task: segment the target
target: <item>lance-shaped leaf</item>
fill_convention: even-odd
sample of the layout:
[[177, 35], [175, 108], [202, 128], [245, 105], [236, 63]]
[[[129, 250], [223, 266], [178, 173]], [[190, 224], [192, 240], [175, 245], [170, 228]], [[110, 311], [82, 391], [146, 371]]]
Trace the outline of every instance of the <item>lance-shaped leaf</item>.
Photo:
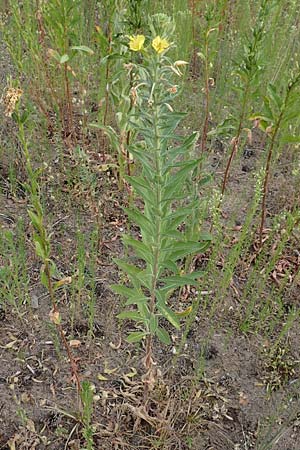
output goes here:
[[128, 335], [126, 339], [127, 342], [132, 343], [138, 342], [142, 340], [143, 338], [147, 336], [147, 333], [145, 332], [140, 331], [136, 332], [133, 332]]
[[126, 262], [121, 259], [115, 258], [113, 260], [118, 266], [121, 269], [126, 273], [133, 277], [137, 278], [137, 275], [143, 270], [133, 264], [126, 263]]
[[175, 243], [171, 246], [163, 249], [165, 251], [169, 251], [170, 253], [170, 258], [176, 260], [180, 259], [190, 254], [201, 253], [203, 253], [207, 249], [209, 245], [209, 241], [200, 243], [199, 242], [189, 241], [185, 241], [183, 242], [179, 242]]
[[151, 265], [153, 261], [153, 253], [146, 244], [140, 241], [135, 239], [128, 235], [123, 235], [123, 240], [125, 244], [131, 246], [135, 251], [138, 256], [143, 259]]
[[164, 283], [164, 287], [168, 289], [170, 289], [180, 287], [187, 285], [196, 285], [200, 283], [196, 280], [204, 275], [204, 271], [197, 271], [192, 273], [185, 275], [170, 276], [165, 278], [160, 278], [160, 281]]
[[160, 327], [159, 326], [156, 330], [156, 334], [159, 340], [166, 345], [170, 345], [171, 343], [171, 339], [169, 334], [164, 328]]
[[269, 97], [273, 103], [273, 104], [277, 106], [278, 110], [280, 111], [283, 105], [283, 101], [281, 97], [277, 94], [275, 86], [272, 84], [270, 82], [267, 88], [267, 92]]
[[175, 175], [170, 175], [170, 181], [166, 185], [164, 189], [163, 196], [163, 200], [172, 198], [177, 193], [182, 193], [182, 187], [191, 171], [198, 166], [200, 160], [196, 160], [183, 163], [178, 166], [173, 165], [170, 167], [181, 167]]
[[152, 313], [150, 316], [149, 321], [149, 330], [151, 334], [155, 334], [156, 331], [158, 327], [158, 317], [157, 315]]
[[94, 51], [88, 47], [84, 45], [80, 45], [82, 46], [72, 46], [71, 49], [74, 50], [80, 51], [92, 55], [94, 54]]
[[114, 292], [127, 298], [133, 298], [141, 295], [141, 292], [134, 288], [130, 288], [126, 286], [117, 284], [114, 284], [110, 285], [111, 288]]
[[180, 329], [180, 324], [178, 316], [167, 306], [164, 304], [160, 302], [157, 303], [157, 308], [164, 318], [168, 320], [176, 329]]
[[138, 322], [145, 322], [145, 320], [140, 314], [138, 311], [124, 311], [120, 313], [116, 316], [120, 319], [129, 319]]
[[126, 213], [129, 219], [134, 223], [139, 226], [142, 231], [146, 232], [149, 236], [153, 236], [154, 232], [154, 227], [153, 222], [150, 222], [150, 220], [136, 208], [131, 207], [133, 208], [123, 208]]

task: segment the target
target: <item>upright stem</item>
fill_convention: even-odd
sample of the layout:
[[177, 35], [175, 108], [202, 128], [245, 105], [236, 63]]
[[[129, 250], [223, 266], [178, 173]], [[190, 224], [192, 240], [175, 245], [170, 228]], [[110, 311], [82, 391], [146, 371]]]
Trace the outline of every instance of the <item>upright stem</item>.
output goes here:
[[191, 0], [192, 19], [192, 40], [193, 44], [192, 55], [192, 75], [195, 76], [196, 68], [196, 50], [195, 46], [196, 32], [195, 19], [196, 11], [195, 4], [195, 0]]
[[248, 94], [250, 81], [248, 81], [245, 89], [240, 118], [239, 124], [236, 136], [233, 139], [232, 147], [229, 159], [228, 160], [225, 171], [222, 186], [222, 195], [223, 195], [225, 191], [230, 169], [234, 156], [238, 150], [243, 123], [245, 114], [246, 106], [248, 98]]
[[[156, 300], [156, 290], [159, 273], [159, 263], [161, 244], [161, 215], [162, 211], [161, 206], [162, 189], [161, 182], [162, 173], [161, 160], [161, 152], [158, 126], [159, 118], [159, 110], [160, 106], [157, 104], [153, 87], [158, 83], [158, 67], [156, 66], [152, 89], [151, 93], [152, 93], [154, 101], [154, 122], [153, 122], [155, 134], [154, 144], [155, 158], [155, 172], [157, 181], [156, 184], [156, 205], [159, 213], [156, 216], [156, 230], [155, 241], [153, 244], [154, 249], [153, 256], [153, 267], [151, 285], [150, 300], [149, 309], [151, 314], [155, 314]], [[152, 335], [150, 331], [146, 338], [146, 349], [145, 366], [147, 370], [147, 377], [145, 387], [145, 396], [147, 396], [153, 377], [152, 343], [153, 339]]]
[[263, 231], [266, 217], [266, 202], [268, 191], [268, 187], [270, 175], [270, 170], [273, 153], [274, 146], [276, 137], [278, 133], [280, 125], [283, 115], [283, 110], [280, 115], [273, 134], [269, 149], [266, 165], [265, 171], [265, 175], [263, 187], [263, 193], [261, 213], [261, 219], [259, 232], [259, 236], [260, 246], [262, 246]]
[[[42, 210], [39, 195], [37, 182], [35, 180], [35, 174], [31, 164], [30, 156], [27, 142], [25, 137], [24, 124], [19, 121], [19, 137], [22, 145], [26, 163], [26, 168], [29, 180], [31, 200], [36, 211], [37, 215], [41, 215], [41, 224], [36, 232], [38, 232], [43, 243], [47, 242], [47, 237], [46, 230], [43, 223]], [[65, 335], [61, 324], [57, 321], [55, 323], [68, 356], [71, 368], [71, 372], [75, 380], [78, 394], [80, 394], [81, 388], [77, 365]], [[47, 278], [48, 290], [50, 297], [53, 311], [59, 320], [59, 312], [56, 301], [51, 276], [49, 254], [44, 258], [42, 258], [45, 269], [45, 274]], [[80, 395], [78, 395], [79, 400], [80, 403]]]
[[274, 148], [275, 140], [279, 131], [281, 123], [285, 113], [291, 93], [300, 80], [300, 72], [294, 79], [294, 80], [289, 83], [284, 101], [273, 133], [272, 138], [270, 145], [266, 164], [264, 184], [263, 187], [263, 195], [262, 202], [261, 219], [260, 228], [259, 232], [260, 246], [262, 245], [262, 238], [263, 232], [266, 216], [266, 202], [268, 191], [268, 187], [270, 174], [270, 170], [273, 153]]
[[204, 152], [206, 148], [207, 134], [208, 130], [209, 110], [209, 74], [208, 53], [208, 33], [206, 34], [205, 47], [205, 103], [206, 101], [205, 110], [205, 117], [203, 129], [202, 133], [201, 146], [201, 150], [202, 154]]
[[[108, 58], [106, 63], [105, 80], [105, 84], [106, 82], [105, 89], [105, 108], [103, 120], [104, 127], [107, 123], [108, 110], [109, 102], [109, 94], [108, 85], [110, 66], [110, 62]], [[111, 53], [112, 49], [112, 35], [111, 24], [109, 20], [108, 29], [108, 44], [109, 42], [108, 49], [108, 55]]]

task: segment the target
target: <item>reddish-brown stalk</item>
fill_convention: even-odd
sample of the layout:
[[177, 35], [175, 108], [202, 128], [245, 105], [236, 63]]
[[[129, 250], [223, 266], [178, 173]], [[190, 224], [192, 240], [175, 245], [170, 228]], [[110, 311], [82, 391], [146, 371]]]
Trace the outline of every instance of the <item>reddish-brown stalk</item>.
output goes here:
[[[53, 85], [52, 78], [48, 68], [48, 61], [49, 57], [48, 50], [45, 43], [46, 33], [45, 26], [44, 28], [43, 18], [40, 7], [40, 1], [36, 0], [36, 16], [39, 35], [39, 43], [41, 47], [42, 53], [41, 64], [42, 62], [43, 68], [44, 76], [48, 92], [50, 92], [51, 97], [55, 102], [58, 107], [61, 120], [63, 122], [63, 112], [60, 101], [58, 97], [55, 89]], [[41, 100], [43, 97], [38, 91], [36, 96], [35, 94], [35, 100], [41, 111], [45, 116], [47, 120], [48, 124], [48, 130], [52, 130], [52, 125], [49, 113], [47, 109], [47, 105], [44, 105]]]
[[266, 202], [268, 191], [268, 186], [269, 182], [271, 165], [275, 143], [276, 138], [280, 128], [282, 120], [284, 116], [289, 100], [290, 94], [291, 96], [292, 91], [299, 82], [300, 80], [300, 73], [294, 80], [289, 83], [284, 101], [274, 130], [272, 136], [268, 153], [266, 165], [264, 182], [263, 189], [263, 193], [261, 215], [261, 221], [260, 225], [259, 234], [260, 246], [262, 246], [262, 240], [263, 232], [266, 216]]

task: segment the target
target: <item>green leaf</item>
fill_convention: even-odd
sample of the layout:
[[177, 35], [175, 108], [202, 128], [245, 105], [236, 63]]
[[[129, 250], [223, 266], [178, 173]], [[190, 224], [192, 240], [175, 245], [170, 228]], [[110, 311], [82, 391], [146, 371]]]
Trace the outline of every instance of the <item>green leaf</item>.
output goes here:
[[32, 224], [37, 231], [40, 231], [42, 227], [42, 217], [39, 217], [36, 213], [31, 210], [28, 210], [28, 214], [32, 223]]
[[132, 332], [127, 336], [126, 341], [130, 343], [133, 343], [141, 341], [143, 338], [147, 336], [147, 333], [145, 332]]
[[201, 232], [198, 238], [199, 240], [204, 241], [211, 241], [212, 239], [212, 235], [209, 233], [205, 232]]
[[132, 276], [136, 276], [143, 270], [132, 264], [129, 264], [122, 260], [123, 259], [113, 258], [114, 263], [116, 263], [120, 269], [121, 269], [126, 273]]
[[35, 247], [37, 256], [38, 256], [43, 260], [47, 259], [47, 256], [45, 248], [38, 240], [35, 240]]
[[69, 56], [67, 54], [63, 54], [65, 55], [62, 55], [59, 62], [61, 63], [59, 64], [63, 64], [65, 63], [69, 60]]
[[146, 269], [146, 270], [141, 271], [139, 275], [138, 276], [138, 280], [140, 281], [141, 285], [147, 288], [147, 289], [151, 289], [152, 277], [152, 273], [148, 273], [150, 272]]
[[180, 323], [178, 318], [174, 312], [168, 307], [162, 303], [158, 301], [157, 306], [157, 307], [159, 311], [163, 316], [165, 318], [177, 329], [180, 329]]
[[102, 130], [108, 137], [113, 148], [118, 152], [119, 152], [120, 145], [119, 141], [119, 137], [116, 131], [110, 126], [106, 126], [96, 123], [90, 123], [89, 126], [93, 128], [97, 128]]
[[157, 203], [156, 202], [155, 194], [153, 186], [149, 182], [146, 182], [145, 178], [141, 176], [142, 177], [129, 176], [131, 177], [125, 176], [125, 179], [130, 183], [134, 190], [136, 194], [140, 196], [143, 200], [148, 202], [148, 203], [153, 206]]
[[159, 340], [163, 343], [167, 345], [170, 345], [171, 343], [171, 339], [169, 334], [164, 328], [160, 327], [158, 327], [156, 331], [156, 334]]
[[134, 297], [131, 297], [127, 300], [125, 304], [126, 306], [133, 305], [137, 305], [138, 307], [139, 308], [144, 311], [146, 309], [143, 307], [147, 306], [148, 300], [148, 298], [144, 296], [138, 296]]
[[200, 272], [195, 272], [191, 274], [180, 276], [181, 275], [175, 276], [171, 276], [164, 278], [160, 278], [160, 281], [164, 283], [166, 288], [170, 289], [173, 288], [181, 287], [187, 285], [196, 285], [200, 283], [196, 280], [196, 279], [203, 276], [206, 273], [202, 271]]
[[127, 245], [131, 246], [135, 251], [137, 255], [143, 259], [151, 265], [152, 264], [153, 256], [152, 252], [151, 252], [146, 244], [127, 235], [123, 235], [123, 242]]
[[300, 136], [293, 136], [289, 135], [285, 135], [283, 136], [282, 136], [281, 140], [282, 142], [287, 144], [291, 143], [298, 144], [300, 143]]
[[283, 104], [283, 101], [279, 95], [277, 94], [275, 86], [270, 83], [269, 84], [267, 88], [267, 92], [274, 105], [276, 105], [280, 111]]
[[165, 233], [162, 234], [163, 237], [166, 237], [178, 240], [182, 240], [184, 236], [180, 231], [176, 230], [170, 230]]
[[133, 288], [129, 288], [125, 286], [115, 284], [117, 285], [112, 285], [110, 286], [112, 290], [118, 294], [128, 298], [128, 299], [125, 304], [126, 306], [131, 305], [136, 305], [140, 306], [147, 305], [148, 299], [142, 292], [137, 289]]
[[129, 150], [135, 158], [141, 162], [143, 169], [144, 172], [147, 172], [147, 177], [151, 178], [150, 177], [150, 175], [154, 173], [154, 167], [150, 156], [152, 156], [144, 152], [138, 151], [130, 147]]
[[88, 47], [84, 45], [80, 45], [82, 46], [72, 46], [71, 48], [72, 50], [76, 50], [84, 52], [89, 54], [92, 55], [94, 54], [94, 51]]
[[116, 316], [120, 319], [129, 319], [138, 322], [144, 321], [144, 320], [141, 316], [138, 311], [125, 311], [120, 313]]
[[153, 314], [150, 315], [149, 325], [149, 329], [151, 334], [154, 334], [156, 331], [158, 327], [158, 319], [157, 315]]
[[170, 253], [170, 258], [178, 260], [188, 255], [198, 253], [203, 253], [209, 246], [209, 241], [201, 243], [192, 241], [182, 241], [184, 242], [179, 242], [175, 243], [171, 246], [163, 249], [163, 251], [169, 251]]
[[286, 113], [283, 118], [281, 124], [282, 122], [282, 126], [283, 125], [288, 123], [289, 125], [291, 121], [295, 119], [300, 117], [300, 112], [298, 108], [296, 110], [292, 110]]
[[111, 287], [111, 288], [114, 292], [127, 298], [133, 297], [137, 295], [138, 293], [138, 291], [136, 289], [127, 287], [123, 285], [115, 284], [113, 284], [109, 286]]
[[134, 208], [128, 209], [130, 208], [124, 208], [124, 210], [131, 221], [140, 227], [141, 231], [145, 231], [151, 237], [154, 233], [154, 226], [147, 217], [138, 210], [138, 209]]
[[167, 259], [164, 259], [163, 263], [163, 267], [168, 269], [176, 273], [178, 272], [178, 268], [175, 262], [171, 260]]
[[49, 283], [48, 278], [44, 270], [41, 270], [40, 277], [42, 285], [48, 290], [49, 288]]

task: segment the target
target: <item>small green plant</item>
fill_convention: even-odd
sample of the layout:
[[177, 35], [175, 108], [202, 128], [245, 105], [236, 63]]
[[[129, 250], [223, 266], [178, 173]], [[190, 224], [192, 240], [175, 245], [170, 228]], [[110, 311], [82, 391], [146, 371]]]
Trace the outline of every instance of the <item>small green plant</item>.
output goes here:
[[203, 52], [199, 52], [198, 55], [204, 62], [204, 73], [205, 85], [204, 89], [205, 95], [205, 110], [200, 147], [202, 152], [206, 151], [209, 121], [210, 107], [210, 89], [214, 82], [213, 78], [210, 76], [211, 68], [212, 64], [210, 60], [210, 54], [209, 50], [210, 38], [211, 33], [212, 33], [218, 29], [212, 25], [212, 23], [214, 16], [214, 7], [211, 6], [207, 7], [204, 15], [205, 21], [205, 27], [203, 43]]
[[[240, 104], [239, 113], [233, 114], [230, 120], [228, 119], [228, 124], [234, 132], [234, 136], [231, 142], [231, 151], [227, 163], [222, 184], [222, 194], [224, 194], [226, 187], [230, 169], [233, 159], [239, 148], [242, 133], [244, 130], [244, 123], [249, 106], [249, 100], [257, 90], [259, 77], [263, 68], [263, 62], [261, 59], [261, 49], [265, 33], [265, 29], [269, 12], [272, 5], [268, 0], [262, 0], [255, 27], [251, 30], [251, 35], [244, 47], [244, 51], [240, 61], [237, 65], [234, 74], [238, 81], [235, 89], [239, 97]], [[248, 134], [250, 130], [246, 130]]]
[[45, 225], [45, 219], [40, 197], [40, 189], [38, 179], [40, 171], [34, 170], [32, 166], [28, 144], [25, 133], [25, 124], [29, 119], [29, 112], [25, 111], [21, 113], [17, 104], [14, 104], [15, 109], [11, 114], [18, 126], [18, 136], [21, 144], [25, 162], [28, 179], [26, 186], [27, 191], [29, 195], [31, 205], [28, 210], [28, 214], [34, 231], [33, 238], [36, 254], [42, 262], [40, 277], [42, 283], [48, 291], [51, 299], [52, 307], [50, 314], [50, 320], [55, 324], [68, 356], [71, 368], [72, 375], [76, 384], [77, 390], [79, 395], [81, 389], [77, 365], [72, 353], [61, 323], [61, 316], [58, 307], [55, 295], [55, 290], [71, 281], [68, 277], [55, 282], [53, 280], [53, 276], [58, 274], [55, 264], [51, 258], [51, 253], [50, 236]]
[[93, 428], [91, 424], [92, 415], [93, 411], [93, 389], [91, 384], [87, 381], [83, 381], [81, 384], [81, 400], [83, 408], [82, 414], [83, 432], [83, 437], [85, 438], [86, 446], [85, 450], [94, 450], [93, 435]]
[[[25, 89], [30, 99], [38, 108], [41, 114], [46, 119], [48, 130], [53, 129], [53, 119], [57, 116], [62, 133], [66, 143], [73, 145], [76, 141], [76, 130], [74, 116], [73, 99], [74, 83], [78, 86], [80, 77], [76, 70], [80, 66], [80, 72], [86, 65], [82, 62], [74, 64], [74, 59], [78, 59], [78, 53], [91, 55], [95, 52], [78, 41], [82, 37], [80, 32], [82, 3], [77, 0], [52, 0], [45, 2], [26, 0], [21, 3], [15, 0], [10, 0], [11, 13], [9, 25], [3, 28], [4, 39], [7, 45], [12, 58], [19, 72], [19, 77], [26, 75], [28, 84], [24, 83]], [[16, 42], [16, 34], [20, 37]], [[35, 73], [31, 73], [34, 65]]]
[[277, 390], [286, 384], [291, 377], [295, 374], [295, 369], [297, 366], [297, 362], [290, 356], [288, 347], [282, 347], [278, 346], [276, 347], [265, 351], [265, 371], [264, 375], [263, 380], [266, 386], [267, 391], [270, 395], [274, 390]]
[[[142, 63], [134, 65], [134, 86], [137, 100], [136, 113], [131, 121], [138, 133], [138, 140], [131, 145], [130, 151], [142, 167], [142, 175], [126, 177], [135, 193], [143, 202], [142, 212], [135, 206], [126, 209], [127, 217], [140, 228], [141, 239], [128, 235], [124, 237], [124, 244], [134, 250], [135, 265], [123, 260], [116, 260], [117, 265], [127, 274], [131, 286], [117, 285], [112, 286], [115, 292], [127, 298], [126, 305], [135, 307], [119, 314], [119, 319], [129, 319], [135, 322], [137, 330], [130, 333], [126, 339], [130, 342], [137, 342], [145, 339], [146, 353], [144, 362], [146, 370], [145, 382], [146, 390], [150, 389], [155, 379], [153, 354], [154, 336], [166, 344], [171, 344], [170, 334], [164, 324], [167, 320], [175, 329], [180, 329], [180, 316], [169, 306], [173, 291], [185, 285], [196, 285], [204, 272], [182, 273], [180, 263], [182, 259], [189, 255], [205, 251], [209, 244], [209, 237], [200, 233], [195, 241], [189, 240], [184, 230], [185, 225], [198, 201], [189, 202], [185, 187], [193, 178], [193, 173], [200, 161], [190, 158], [190, 152], [194, 144], [197, 133], [183, 139], [173, 133], [184, 114], [175, 112], [171, 105], [178, 89], [173, 80], [174, 75], [180, 76], [181, 61], [172, 63], [165, 54], [171, 46], [167, 36], [156, 35], [156, 29], [152, 26], [153, 37], [149, 46], [144, 50], [141, 38], [137, 36], [130, 41], [130, 48], [134, 51], [141, 51], [144, 59]], [[175, 146], [174, 138], [181, 144]]]
[[14, 232], [10, 230], [2, 230], [0, 238], [0, 254], [3, 255], [2, 264], [0, 268], [0, 302], [1, 308], [5, 310], [11, 307], [20, 315], [22, 305], [28, 304], [29, 292], [28, 293], [29, 282], [29, 275], [27, 271], [27, 256], [24, 235], [24, 225], [23, 220], [20, 219]]
[[[258, 125], [262, 128], [270, 139], [265, 168], [261, 214], [261, 219], [259, 231], [260, 245], [262, 245], [263, 232], [266, 218], [266, 205], [268, 190], [270, 174], [273, 156], [278, 135], [283, 128], [291, 125], [291, 121], [299, 118], [300, 114], [298, 105], [299, 91], [296, 89], [299, 87], [300, 79], [300, 72], [297, 70], [296, 74], [292, 76], [288, 83], [284, 93], [281, 96], [274, 85], [270, 83], [267, 89], [267, 94], [264, 99], [264, 109], [262, 114], [254, 115], [252, 118], [258, 121]], [[288, 134], [282, 137], [282, 139], [285, 143], [298, 143], [300, 140], [299, 136], [295, 137]]]

